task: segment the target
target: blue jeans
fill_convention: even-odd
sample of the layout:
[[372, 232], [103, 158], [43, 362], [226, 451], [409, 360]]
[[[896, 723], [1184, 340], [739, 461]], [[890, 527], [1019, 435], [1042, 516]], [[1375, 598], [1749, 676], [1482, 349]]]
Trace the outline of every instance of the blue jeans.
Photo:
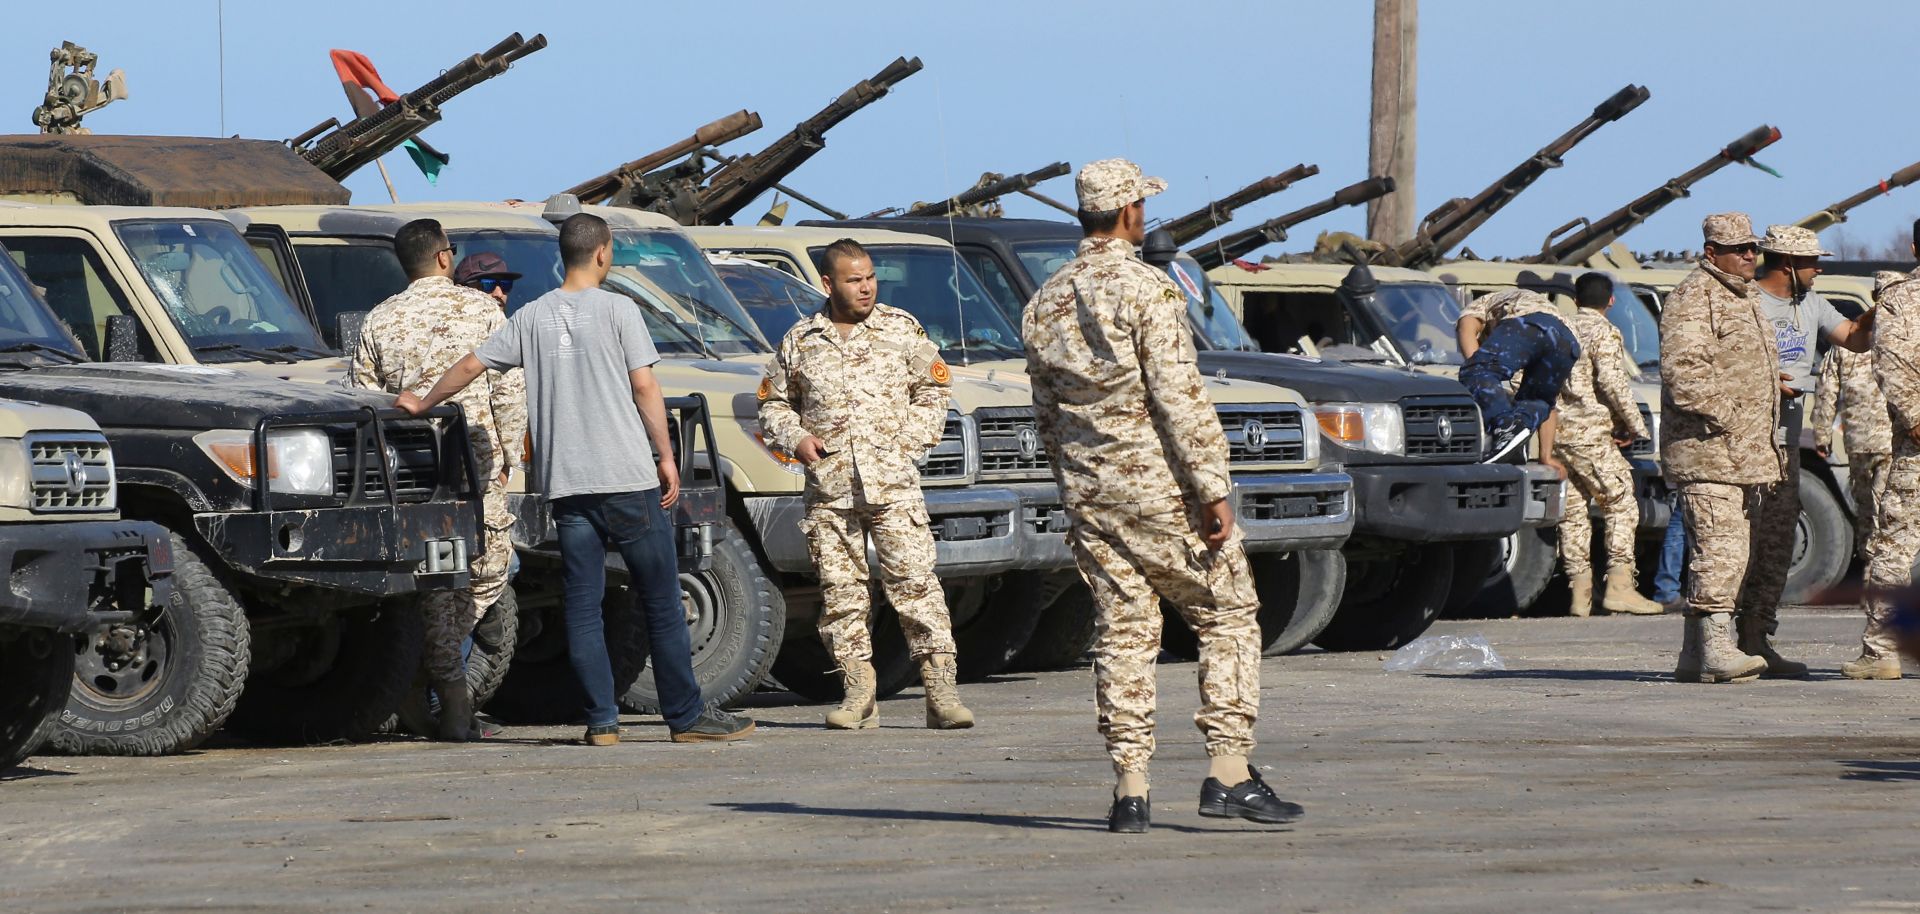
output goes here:
[[[1576, 337], [1556, 316], [1534, 313], [1499, 321], [1485, 341], [1461, 369], [1458, 378], [1479, 404], [1487, 430], [1517, 424], [1536, 430], [1552, 410], [1580, 352]], [[1513, 376], [1524, 373], [1518, 391], [1510, 395], [1505, 385]]]
[[692, 669], [690, 639], [681, 599], [672, 526], [660, 503], [660, 491], [655, 488], [632, 492], [578, 495], [551, 500], [563, 565], [564, 613], [570, 662], [588, 700], [587, 721], [591, 727], [617, 724], [618, 715], [611, 666], [605, 642], [602, 613], [605, 584], [605, 558], [608, 544], [618, 551], [626, 564], [649, 635], [651, 665], [667, 724], [676, 731], [690, 727], [702, 713], [701, 693]]
[[1651, 598], [1656, 602], [1669, 603], [1680, 598], [1681, 592], [1681, 579], [1684, 566], [1687, 541], [1683, 515], [1677, 495], [1673, 501], [1670, 522], [1665, 534], [1657, 573], [1654, 580], [1654, 592]]

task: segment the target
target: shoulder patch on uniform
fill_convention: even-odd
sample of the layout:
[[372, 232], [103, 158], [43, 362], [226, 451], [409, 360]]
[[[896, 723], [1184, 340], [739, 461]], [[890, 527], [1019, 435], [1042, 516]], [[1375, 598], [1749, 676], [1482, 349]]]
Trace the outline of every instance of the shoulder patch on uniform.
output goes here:
[[944, 385], [950, 383], [950, 371], [943, 359], [937, 358], [930, 364], [929, 373], [932, 380], [936, 383]]
[[770, 399], [773, 393], [773, 388], [771, 378], [763, 377], [757, 390], [757, 400], [764, 401]]

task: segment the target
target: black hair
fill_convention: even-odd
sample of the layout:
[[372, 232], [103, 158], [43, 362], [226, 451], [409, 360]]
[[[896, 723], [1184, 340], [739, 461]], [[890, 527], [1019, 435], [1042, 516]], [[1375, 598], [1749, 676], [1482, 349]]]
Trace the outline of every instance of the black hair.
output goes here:
[[399, 228], [395, 234], [393, 242], [396, 255], [409, 279], [418, 279], [432, 274], [437, 267], [437, 255], [449, 247], [448, 239], [440, 223], [436, 219], [424, 218], [410, 221]]
[[824, 277], [831, 279], [836, 261], [844, 259], [871, 259], [866, 249], [858, 242], [850, 238], [841, 238], [828, 245], [820, 252], [816, 265]]
[[1090, 235], [1111, 233], [1116, 229], [1121, 213], [1126, 207], [1105, 211], [1095, 211], [1077, 210], [1076, 215], [1084, 234]]
[[1912, 240], [1915, 245], [1920, 245], [1920, 219], [1916, 219], [1913, 224], [1912, 229]]
[[1613, 279], [1606, 274], [1598, 271], [1591, 271], [1583, 274], [1576, 279], [1574, 286], [1576, 304], [1581, 307], [1603, 308], [1608, 306], [1613, 296]]
[[611, 244], [612, 236], [606, 221], [597, 215], [586, 213], [577, 213], [567, 218], [561, 225], [559, 239], [563, 268], [574, 269], [590, 265], [594, 255], [598, 250]]

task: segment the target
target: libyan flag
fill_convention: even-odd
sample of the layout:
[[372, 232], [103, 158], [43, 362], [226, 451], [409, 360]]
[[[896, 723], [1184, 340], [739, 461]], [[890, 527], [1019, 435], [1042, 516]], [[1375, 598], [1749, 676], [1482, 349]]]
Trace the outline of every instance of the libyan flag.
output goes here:
[[[359, 52], [334, 48], [329, 55], [356, 117], [365, 117], [398, 100], [399, 96], [383, 82], [370, 60]], [[431, 184], [436, 184], [439, 173], [450, 161], [450, 156], [416, 137], [404, 142], [402, 147]]]

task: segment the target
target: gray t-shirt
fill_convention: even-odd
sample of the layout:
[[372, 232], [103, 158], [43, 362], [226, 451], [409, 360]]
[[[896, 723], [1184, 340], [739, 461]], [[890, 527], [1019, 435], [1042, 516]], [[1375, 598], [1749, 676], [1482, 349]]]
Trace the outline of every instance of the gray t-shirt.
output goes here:
[[597, 289], [569, 292], [556, 288], [520, 309], [474, 353], [491, 370], [524, 367], [533, 443], [534, 483], [551, 498], [583, 494], [631, 492], [655, 488], [659, 484], [649, 440], [633, 398], [629, 372], [659, 362], [657, 351], [632, 300]]
[[1809, 291], [1798, 303], [1773, 296], [1755, 284], [1750, 287], [1758, 296], [1757, 302], [1762, 314], [1775, 328], [1781, 371], [1789, 374], [1788, 385], [1803, 392], [1811, 392], [1814, 386], [1812, 379], [1817, 366], [1817, 348], [1821, 340], [1829, 338], [1846, 320], [1827, 300], [1816, 292]]

